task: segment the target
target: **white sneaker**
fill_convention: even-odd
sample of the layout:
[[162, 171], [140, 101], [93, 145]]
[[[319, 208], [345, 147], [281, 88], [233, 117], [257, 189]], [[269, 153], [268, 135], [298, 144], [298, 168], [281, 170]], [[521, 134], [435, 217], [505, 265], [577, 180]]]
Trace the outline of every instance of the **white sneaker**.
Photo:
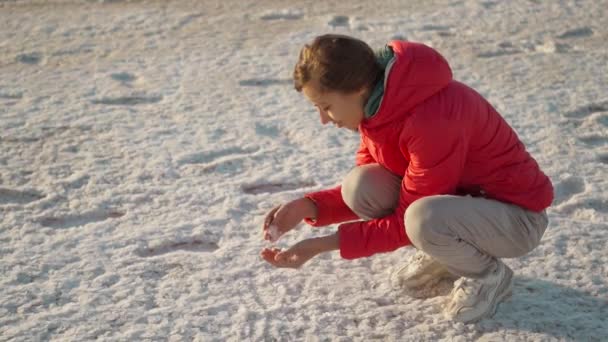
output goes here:
[[417, 250], [414, 256], [404, 265], [393, 271], [390, 277], [391, 284], [393, 288], [404, 288], [407, 290], [414, 290], [431, 287], [438, 283], [441, 279], [454, 277], [445, 267], [421, 250]]
[[455, 282], [455, 286], [450, 295], [450, 300], [445, 310], [445, 315], [450, 319], [465, 323], [471, 323], [476, 322], [484, 318], [493, 316], [499, 303], [512, 294], [512, 283], [513, 273], [511, 269], [498, 259], [496, 269], [484, 277], [476, 279], [470, 278], [461, 278]]

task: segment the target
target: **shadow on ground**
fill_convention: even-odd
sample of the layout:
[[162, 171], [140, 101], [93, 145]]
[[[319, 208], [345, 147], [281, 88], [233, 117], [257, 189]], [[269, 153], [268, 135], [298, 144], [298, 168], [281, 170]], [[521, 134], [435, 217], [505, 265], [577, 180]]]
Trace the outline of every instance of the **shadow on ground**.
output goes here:
[[597, 295], [586, 292], [582, 289], [568, 287], [548, 281], [534, 278], [522, 277], [516, 277], [515, 280], [512, 298], [500, 305], [496, 315], [491, 319], [484, 320], [476, 324], [476, 329], [484, 335], [479, 341], [489, 341], [494, 338], [507, 339], [516, 332], [527, 331], [560, 340], [585, 341], [603, 341], [608, 335], [608, 287], [604, 286]]

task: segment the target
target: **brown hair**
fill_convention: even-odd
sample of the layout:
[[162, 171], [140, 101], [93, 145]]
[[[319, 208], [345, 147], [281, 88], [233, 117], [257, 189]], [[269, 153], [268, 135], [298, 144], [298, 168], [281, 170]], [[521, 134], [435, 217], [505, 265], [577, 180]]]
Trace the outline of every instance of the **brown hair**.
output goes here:
[[311, 44], [306, 44], [300, 52], [299, 58], [294, 70], [293, 76], [295, 89], [300, 92], [309, 81], [314, 81], [322, 88], [318, 91], [337, 91], [345, 93], [351, 93], [364, 87], [371, 89], [383, 71], [376, 61], [376, 57], [373, 50], [364, 42], [358, 39], [343, 35], [327, 34], [316, 37]]

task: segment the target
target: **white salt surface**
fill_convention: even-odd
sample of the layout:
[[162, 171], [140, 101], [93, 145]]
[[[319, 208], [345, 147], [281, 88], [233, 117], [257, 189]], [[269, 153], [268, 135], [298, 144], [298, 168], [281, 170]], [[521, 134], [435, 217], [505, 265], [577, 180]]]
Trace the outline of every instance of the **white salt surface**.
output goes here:
[[[608, 1], [482, 1], [464, 0], [356, 2], [334, 1], [102, 1], [0, 1], [0, 291], [0, 340], [209, 341], [328, 340], [471, 341], [523, 340], [600, 341], [608, 336], [608, 61]], [[455, 77], [483, 93], [507, 119], [554, 182], [557, 197], [549, 212], [551, 223], [540, 247], [523, 258], [506, 260], [515, 272], [514, 296], [491, 318], [470, 326], [444, 320], [440, 310], [444, 297], [418, 301], [390, 288], [389, 271], [414, 254], [411, 248], [354, 261], [341, 260], [337, 253], [318, 256], [298, 271], [272, 268], [257, 256], [268, 243], [259, 237], [265, 213], [278, 203], [337, 184], [353, 165], [357, 135], [320, 124], [314, 109], [291, 87], [290, 74], [301, 45], [325, 31], [356, 35], [378, 48], [393, 36], [426, 43], [440, 50], [453, 65]], [[335, 227], [314, 230], [304, 226], [283, 236], [278, 245], [286, 248], [301, 239], [334, 231]]]

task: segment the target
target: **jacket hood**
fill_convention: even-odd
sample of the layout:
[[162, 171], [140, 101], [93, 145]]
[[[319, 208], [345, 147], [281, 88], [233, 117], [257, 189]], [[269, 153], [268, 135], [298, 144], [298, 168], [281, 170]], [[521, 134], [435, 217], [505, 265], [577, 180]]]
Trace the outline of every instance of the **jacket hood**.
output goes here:
[[423, 44], [396, 40], [388, 43], [394, 53], [395, 60], [390, 69], [385, 88], [383, 97], [377, 112], [374, 116], [368, 119], [364, 119], [361, 125], [363, 129], [368, 129], [382, 126], [402, 117], [416, 106], [448, 85], [452, 80], [452, 72], [447, 61], [437, 51]]

